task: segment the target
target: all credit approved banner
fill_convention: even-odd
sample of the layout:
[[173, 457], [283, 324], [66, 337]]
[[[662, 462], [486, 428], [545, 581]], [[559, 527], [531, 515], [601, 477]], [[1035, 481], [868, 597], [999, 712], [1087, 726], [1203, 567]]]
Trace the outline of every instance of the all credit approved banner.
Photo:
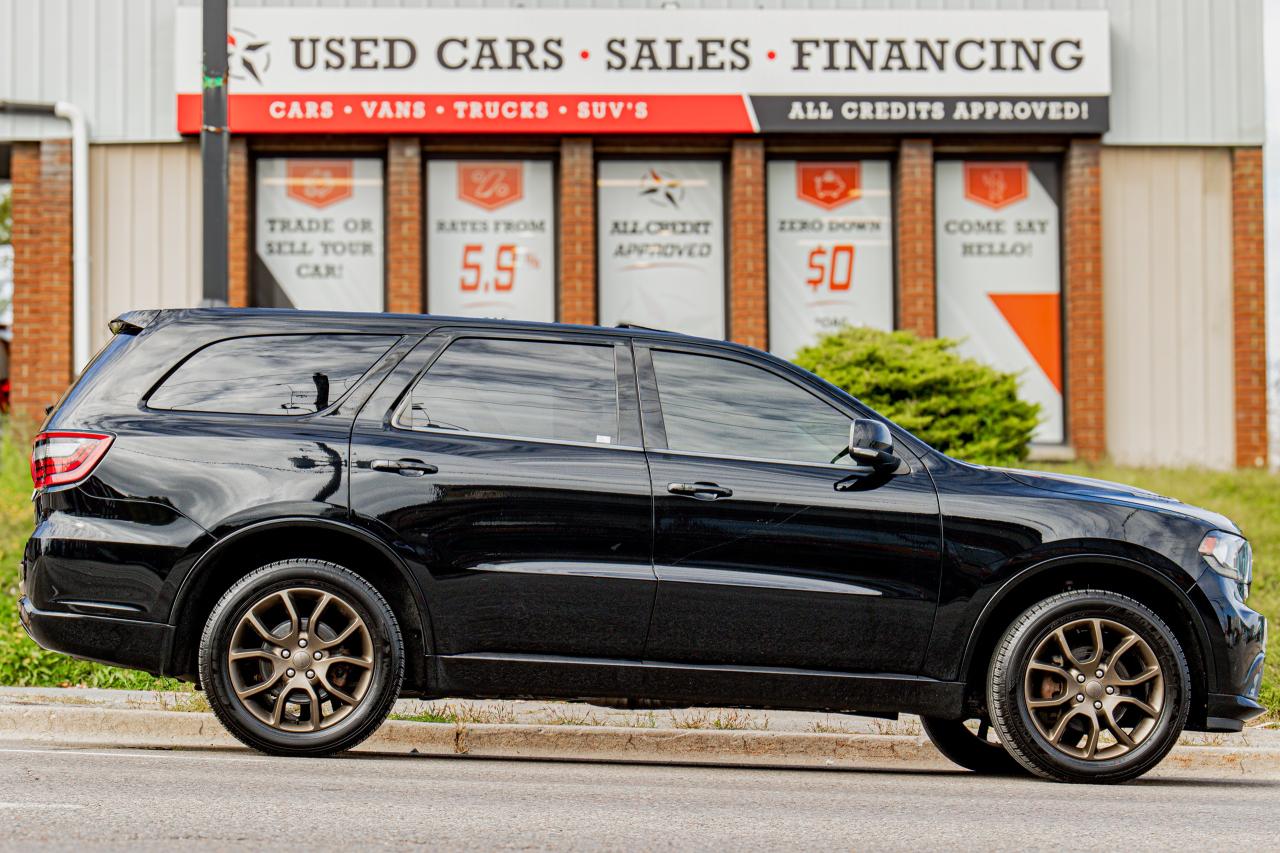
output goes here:
[[[320, 9], [233, 7], [228, 37], [230, 126], [233, 132], [274, 133], [584, 133], [924, 131], [1106, 132], [1110, 86], [1108, 17], [1105, 11], [970, 11], [702, 10]], [[175, 82], [179, 133], [198, 133], [201, 125], [200, 9], [176, 9]]]

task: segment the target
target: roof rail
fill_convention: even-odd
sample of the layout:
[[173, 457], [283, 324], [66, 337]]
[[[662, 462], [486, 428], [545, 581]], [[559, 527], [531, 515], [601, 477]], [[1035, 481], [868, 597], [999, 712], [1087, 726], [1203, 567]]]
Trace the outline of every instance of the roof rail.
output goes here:
[[647, 331], [674, 334], [668, 330], [651, 327], [629, 322], [621, 322], [616, 325], [616, 328], [623, 329], [627, 329]]

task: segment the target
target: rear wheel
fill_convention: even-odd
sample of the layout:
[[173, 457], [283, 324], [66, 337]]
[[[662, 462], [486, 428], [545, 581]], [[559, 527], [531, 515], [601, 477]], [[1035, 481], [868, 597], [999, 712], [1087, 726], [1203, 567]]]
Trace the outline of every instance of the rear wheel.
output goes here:
[[956, 764], [974, 772], [991, 775], [1026, 775], [1026, 770], [1005, 750], [987, 719], [964, 721], [922, 716], [921, 721], [926, 733], [936, 748], [947, 758]]
[[393, 613], [377, 589], [350, 570], [325, 561], [285, 560], [257, 569], [236, 583], [215, 606], [207, 622], [200, 647], [200, 675], [214, 713], [235, 737], [257, 750], [282, 755], [326, 755], [349, 749], [365, 739], [384, 721], [398, 695], [403, 675], [403, 642]]
[[1190, 689], [1187, 660], [1174, 634], [1155, 612], [1130, 597], [1104, 590], [1076, 590], [1056, 595], [1031, 607], [1014, 622], [997, 645], [988, 676], [989, 713], [1001, 739], [1017, 762], [1036, 774], [1056, 781], [1113, 783], [1134, 779], [1157, 765], [1173, 747], [1188, 717]]

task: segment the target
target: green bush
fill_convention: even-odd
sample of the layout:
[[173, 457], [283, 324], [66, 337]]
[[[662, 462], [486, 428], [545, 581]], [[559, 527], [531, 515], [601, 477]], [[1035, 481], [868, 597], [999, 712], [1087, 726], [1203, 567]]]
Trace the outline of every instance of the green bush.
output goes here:
[[956, 341], [949, 339], [923, 339], [907, 331], [888, 332], [862, 327], [846, 327], [799, 351], [794, 362], [847, 391], [942, 452], [972, 462], [986, 464], [1009, 464], [1024, 461], [1039, 414], [1039, 406], [1017, 397], [1017, 374], [1005, 373], [955, 353]]

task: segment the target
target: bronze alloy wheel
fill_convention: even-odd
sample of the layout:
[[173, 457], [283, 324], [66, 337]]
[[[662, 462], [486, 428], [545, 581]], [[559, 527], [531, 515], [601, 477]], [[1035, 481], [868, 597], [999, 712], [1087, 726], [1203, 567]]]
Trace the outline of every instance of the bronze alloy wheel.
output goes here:
[[248, 608], [236, 626], [225, 658], [233, 692], [246, 710], [263, 723], [283, 732], [311, 732], [327, 729], [351, 715], [368, 694], [375, 667], [374, 644], [368, 627], [352, 605], [335, 593], [301, 586], [266, 593]]
[[1029, 714], [1039, 734], [1055, 748], [1075, 759], [1106, 760], [1117, 758], [1137, 748], [1157, 729], [1166, 695], [1163, 670], [1152, 647], [1134, 631], [1119, 622], [1104, 618], [1080, 618], [1057, 627], [1036, 644], [1023, 677], [1023, 694]]

